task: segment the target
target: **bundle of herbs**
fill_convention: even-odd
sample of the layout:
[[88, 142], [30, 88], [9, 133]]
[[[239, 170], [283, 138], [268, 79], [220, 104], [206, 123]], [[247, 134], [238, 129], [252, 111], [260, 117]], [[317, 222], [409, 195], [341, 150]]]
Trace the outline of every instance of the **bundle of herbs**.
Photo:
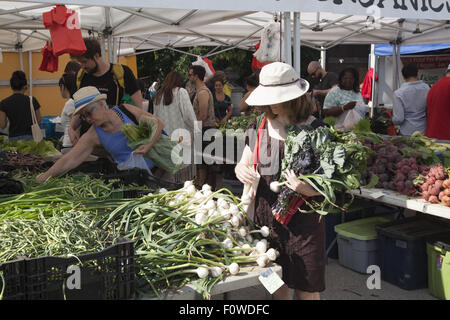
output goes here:
[[310, 184], [324, 198], [317, 198], [303, 199], [309, 209], [305, 210], [301, 208], [297, 209], [302, 212], [316, 212], [324, 216], [331, 211], [339, 210], [346, 211], [353, 201], [353, 195], [349, 198], [343, 197], [338, 198], [337, 194], [360, 187], [361, 173], [365, 171], [366, 165], [366, 154], [371, 150], [356, 141], [344, 141], [332, 128], [322, 127], [315, 129], [308, 125], [303, 127], [290, 126], [286, 127], [287, 133], [284, 156], [282, 163], [282, 173], [279, 181], [271, 182], [271, 190], [280, 192], [277, 200], [272, 207], [273, 212], [276, 217], [287, 213], [292, 200], [299, 195], [285, 186], [286, 181], [284, 175], [287, 170], [291, 170], [302, 180]]
[[[168, 136], [162, 134], [157, 141], [144, 157], [151, 161], [156, 166], [170, 173], [174, 174], [183, 166], [182, 149], [180, 144], [171, 140]], [[156, 133], [157, 124], [155, 119], [147, 116], [142, 116], [139, 121], [139, 125], [128, 124], [122, 125], [122, 131], [129, 141], [128, 146], [134, 150], [140, 146], [149, 143], [153, 138]]]

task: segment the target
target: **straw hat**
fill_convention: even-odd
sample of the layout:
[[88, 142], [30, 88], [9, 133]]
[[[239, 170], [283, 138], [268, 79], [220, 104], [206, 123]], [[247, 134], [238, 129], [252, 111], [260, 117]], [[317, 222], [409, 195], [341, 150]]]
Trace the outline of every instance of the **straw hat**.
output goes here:
[[280, 62], [274, 62], [264, 66], [261, 70], [259, 77], [259, 85], [249, 96], [246, 100], [246, 103], [251, 106], [264, 106], [276, 104], [292, 100], [304, 95], [309, 90], [309, 83], [305, 80], [300, 78], [296, 71], [290, 65]]
[[105, 94], [101, 94], [96, 87], [92, 86], [86, 86], [88, 87], [83, 87], [81, 88], [73, 94], [74, 103], [75, 107], [75, 110], [73, 114], [76, 114], [86, 106], [91, 103], [94, 102], [101, 100], [105, 100], [107, 99], [107, 95]]

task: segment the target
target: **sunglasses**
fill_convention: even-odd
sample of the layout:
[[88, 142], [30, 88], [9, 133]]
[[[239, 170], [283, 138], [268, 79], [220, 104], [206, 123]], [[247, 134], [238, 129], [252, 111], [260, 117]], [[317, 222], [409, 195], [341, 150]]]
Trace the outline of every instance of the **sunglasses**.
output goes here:
[[320, 67], [317, 67], [314, 72], [310, 73], [310, 76], [313, 78], [317, 77], [316, 76], [316, 74]]

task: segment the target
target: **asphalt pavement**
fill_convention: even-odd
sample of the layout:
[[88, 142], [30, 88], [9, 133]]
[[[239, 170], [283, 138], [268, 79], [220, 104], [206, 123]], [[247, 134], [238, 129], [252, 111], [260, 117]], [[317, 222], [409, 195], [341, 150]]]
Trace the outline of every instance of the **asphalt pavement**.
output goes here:
[[[428, 288], [412, 290], [405, 290], [385, 281], [381, 280], [379, 289], [369, 289], [367, 285], [369, 274], [364, 274], [354, 271], [339, 264], [338, 260], [329, 258], [326, 270], [326, 287], [325, 291], [321, 293], [321, 300], [438, 300], [430, 294]], [[225, 296], [213, 296], [212, 299], [217, 300], [227, 299], [234, 300], [270, 300], [271, 296], [263, 286], [260, 285], [227, 293]], [[374, 283], [369, 280], [369, 283]]]

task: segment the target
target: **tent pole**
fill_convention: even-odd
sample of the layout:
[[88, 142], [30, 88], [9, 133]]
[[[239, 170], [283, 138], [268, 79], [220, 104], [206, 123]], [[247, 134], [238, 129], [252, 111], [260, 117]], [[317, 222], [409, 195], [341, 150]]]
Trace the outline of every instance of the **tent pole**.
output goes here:
[[294, 68], [300, 76], [301, 74], [301, 49], [300, 28], [300, 12], [294, 12], [294, 45], [293, 43], [294, 49]]
[[106, 20], [104, 34], [106, 36], [107, 44], [108, 55], [108, 59], [110, 63], [114, 63], [114, 55], [113, 50], [114, 52], [112, 35], [110, 31], [111, 29], [110, 7], [105, 7], [105, 18]]
[[105, 41], [104, 37], [102, 33], [99, 33], [99, 40], [101, 48], [101, 54], [104, 59], [106, 58], [105, 47]]
[[19, 57], [20, 69], [22, 71], [24, 70], [23, 63], [23, 53], [22, 46], [21, 35], [18, 31], [17, 34], [17, 41]]
[[284, 12], [284, 43], [285, 61], [283, 61], [287, 64], [292, 65], [292, 52], [291, 45], [292, 47], [291, 30], [291, 25], [290, 12]]
[[378, 101], [379, 93], [378, 95], [379, 86], [377, 81], [376, 80], [376, 75], [378, 74], [379, 70], [379, 58], [376, 56], [374, 56], [374, 77], [373, 82], [372, 97], [372, 101], [373, 111], [377, 110], [374, 108], [378, 108]]
[[322, 46], [320, 50], [320, 63], [322, 68], [326, 70], [326, 49]]
[[371, 91], [371, 101], [369, 101], [370, 114], [370, 118], [373, 118], [374, 114], [374, 106], [375, 108], [374, 101], [374, 97], [375, 81], [376, 77], [374, 76], [376, 75], [375, 70], [375, 58], [376, 60], [375, 53], [375, 45], [373, 44], [371, 44], [371, 50], [369, 64], [369, 69], [371, 68], [373, 69], [373, 73]]
[[396, 56], [397, 56], [396, 51], [397, 44], [394, 42], [393, 43], [393, 51], [392, 55], [393, 63], [393, 86], [392, 91], [395, 91], [397, 88], [397, 76], [396, 76], [398, 73], [397, 61]]
[[29, 93], [31, 97], [33, 94], [33, 80], [32, 63], [32, 50], [28, 51], [29, 65]]

